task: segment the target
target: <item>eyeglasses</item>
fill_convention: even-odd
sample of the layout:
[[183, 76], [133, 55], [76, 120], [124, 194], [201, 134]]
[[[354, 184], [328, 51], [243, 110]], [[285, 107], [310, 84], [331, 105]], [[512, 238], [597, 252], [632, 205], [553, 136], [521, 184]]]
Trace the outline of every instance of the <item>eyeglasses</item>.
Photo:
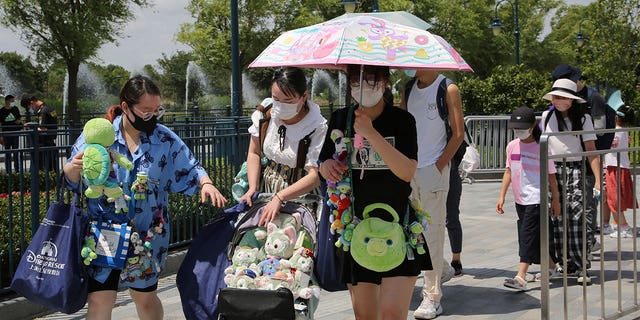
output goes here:
[[157, 118], [155, 119], [160, 119], [164, 114], [166, 110], [167, 109], [163, 106], [161, 106], [154, 112], [144, 112], [140, 111], [139, 114], [144, 121], [148, 121], [149, 120], [154, 116]]
[[[370, 75], [364, 75], [363, 80], [364, 83], [371, 87], [374, 87], [377, 83], [376, 75], [372, 74], [368, 74]], [[360, 85], [360, 81], [359, 77], [354, 78], [350, 79], [350, 85], [353, 87], [359, 87]]]

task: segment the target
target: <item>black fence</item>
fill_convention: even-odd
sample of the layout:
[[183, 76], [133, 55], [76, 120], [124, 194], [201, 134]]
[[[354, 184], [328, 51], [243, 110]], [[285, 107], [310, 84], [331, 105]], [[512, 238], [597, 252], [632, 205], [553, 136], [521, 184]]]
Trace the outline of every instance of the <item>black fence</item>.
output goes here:
[[[63, 166], [69, 156], [74, 140], [81, 132], [81, 126], [62, 124], [43, 132], [33, 125], [22, 130], [2, 133], [5, 142], [16, 141], [17, 147], [10, 149], [5, 146], [0, 152], [1, 163], [0, 168], [0, 293], [7, 293], [13, 275], [20, 259], [50, 204], [63, 192], [58, 183]], [[226, 197], [232, 201], [231, 188], [235, 174], [246, 158], [249, 135], [247, 131], [250, 122], [249, 118], [197, 119], [182, 119], [178, 122], [170, 118], [164, 118], [162, 122], [176, 133], [192, 150], [196, 158], [208, 172], [214, 183]], [[169, 201], [169, 210], [171, 214], [171, 234], [170, 247], [174, 248], [188, 244], [200, 228], [222, 210], [207, 204], [201, 204], [199, 195], [187, 196], [172, 194]], [[46, 147], [37, 141], [47, 135], [55, 142]]]

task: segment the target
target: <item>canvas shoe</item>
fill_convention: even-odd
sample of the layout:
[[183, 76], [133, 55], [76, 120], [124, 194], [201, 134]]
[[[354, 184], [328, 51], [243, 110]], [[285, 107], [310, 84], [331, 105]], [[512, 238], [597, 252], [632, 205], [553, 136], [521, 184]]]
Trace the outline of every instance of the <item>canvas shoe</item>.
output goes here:
[[629, 232], [629, 230], [621, 230], [619, 234], [617, 230], [614, 231], [614, 232], [609, 235], [612, 238], [619, 238], [617, 237], [624, 238], [631, 238], [633, 237], [632, 233]]
[[614, 232], [614, 231], [613, 227], [609, 224], [604, 224], [604, 225], [601, 229], [601, 233], [604, 235], [608, 235]]
[[414, 318], [419, 319], [435, 319], [438, 315], [442, 314], [443, 310], [441, 304], [438, 302], [433, 301], [428, 298], [424, 298], [422, 302], [418, 308], [414, 312]]
[[577, 282], [580, 284], [582, 284], [586, 282], [586, 284], [590, 284], [591, 282], [591, 278], [585, 270], [578, 270], [580, 271], [576, 271], [575, 274], [577, 277]]
[[458, 277], [463, 275], [463, 271], [462, 266], [460, 261], [452, 260], [451, 263], [451, 265], [454, 269], [454, 277]]
[[449, 265], [447, 269], [443, 275], [441, 277], [441, 282], [439, 283], [443, 284], [447, 282], [453, 278], [455, 274], [455, 268]]

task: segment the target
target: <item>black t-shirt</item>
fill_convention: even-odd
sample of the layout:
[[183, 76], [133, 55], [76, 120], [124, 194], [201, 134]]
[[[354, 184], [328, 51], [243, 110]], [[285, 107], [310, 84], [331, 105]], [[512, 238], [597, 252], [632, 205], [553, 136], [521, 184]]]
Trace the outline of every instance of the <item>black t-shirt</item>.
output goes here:
[[40, 141], [51, 144], [55, 141], [57, 126], [57, 114], [55, 110], [43, 104], [36, 114], [40, 127], [46, 128], [47, 132], [41, 133], [40, 137]]
[[[365, 139], [365, 156], [361, 157], [355, 148], [351, 158], [352, 166], [352, 182], [354, 201], [355, 216], [361, 218], [364, 207], [369, 204], [380, 202], [388, 204], [395, 209], [399, 216], [400, 222], [402, 222], [408, 203], [408, 198], [411, 192], [410, 183], [398, 178], [388, 167], [374, 150], [370, 148], [368, 143]], [[373, 127], [394, 147], [410, 159], [417, 159], [417, 140], [416, 125], [414, 117], [406, 111], [387, 104], [379, 117], [373, 121]], [[335, 152], [335, 145], [331, 138], [331, 130], [340, 128], [346, 136], [346, 127], [347, 115], [350, 108], [344, 108], [335, 111], [331, 116], [328, 126], [327, 135], [319, 157], [320, 162], [331, 158]], [[379, 215], [374, 212], [370, 216], [378, 216], [386, 220], [390, 220], [389, 214]], [[360, 179], [362, 161], [365, 163], [364, 176]], [[353, 115], [351, 127], [355, 119]]]
[[0, 123], [2, 131], [12, 131], [21, 130], [21, 125], [15, 123], [16, 120], [20, 120], [21, 116], [18, 107], [11, 107], [8, 109], [4, 107], [0, 107]]

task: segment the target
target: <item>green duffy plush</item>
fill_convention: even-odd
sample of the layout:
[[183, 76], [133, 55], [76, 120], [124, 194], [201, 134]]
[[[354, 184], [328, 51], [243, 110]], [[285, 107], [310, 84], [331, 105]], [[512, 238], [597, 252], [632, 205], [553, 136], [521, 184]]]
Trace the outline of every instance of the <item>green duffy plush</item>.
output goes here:
[[[353, 231], [350, 250], [352, 256], [355, 261], [362, 266], [370, 270], [378, 272], [386, 272], [398, 266], [405, 260], [407, 243], [406, 243], [404, 230], [399, 223], [399, 218], [397, 213], [390, 205], [383, 203], [374, 203], [366, 206], [363, 211], [363, 220], [359, 222]], [[369, 217], [370, 212], [377, 209], [385, 211], [393, 217], [393, 221], [389, 222], [377, 217]]]
[[132, 162], [123, 155], [114, 150], [108, 149], [115, 142], [115, 131], [111, 122], [103, 118], [95, 118], [88, 121], [84, 126], [83, 133], [86, 143], [83, 158], [83, 168], [82, 175], [88, 185], [85, 195], [89, 198], [97, 198], [104, 194], [110, 199], [116, 199], [123, 195], [123, 190], [119, 186], [116, 180], [115, 176], [111, 175], [112, 167], [112, 163], [115, 162], [128, 170], [132, 170], [134, 166]]

